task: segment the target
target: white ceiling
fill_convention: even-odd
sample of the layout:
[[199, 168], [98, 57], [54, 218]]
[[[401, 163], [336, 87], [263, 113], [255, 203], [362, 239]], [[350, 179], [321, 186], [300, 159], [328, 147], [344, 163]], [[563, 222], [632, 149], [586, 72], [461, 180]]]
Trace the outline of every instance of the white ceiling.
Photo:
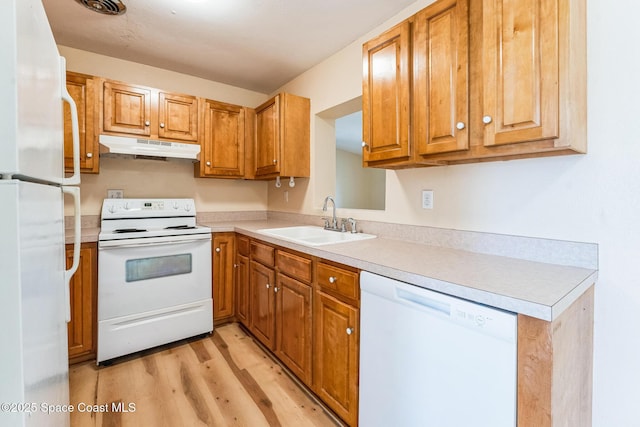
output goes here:
[[269, 93], [357, 39], [416, 0], [124, 0], [127, 10], [125, 14], [117, 16], [100, 15], [71, 0], [42, 0], [58, 44], [192, 75], [263, 93]]

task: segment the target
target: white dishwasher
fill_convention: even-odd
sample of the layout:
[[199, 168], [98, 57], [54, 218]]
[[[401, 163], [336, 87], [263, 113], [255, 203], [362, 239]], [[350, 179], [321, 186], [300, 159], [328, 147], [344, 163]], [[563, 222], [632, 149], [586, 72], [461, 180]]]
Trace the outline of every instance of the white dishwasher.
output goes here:
[[360, 347], [359, 421], [362, 427], [412, 426], [429, 427], [511, 427], [516, 426], [517, 348], [517, 318], [515, 314], [463, 300], [363, 271], [360, 277], [361, 294]]

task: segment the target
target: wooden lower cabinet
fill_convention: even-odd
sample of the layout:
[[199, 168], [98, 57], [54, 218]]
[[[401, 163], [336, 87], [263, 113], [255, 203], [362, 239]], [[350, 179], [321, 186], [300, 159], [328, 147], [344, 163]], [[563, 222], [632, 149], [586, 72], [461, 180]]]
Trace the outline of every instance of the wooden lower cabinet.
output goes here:
[[230, 320], [234, 314], [234, 302], [233, 298], [234, 284], [235, 233], [214, 233], [212, 240], [212, 266], [213, 270], [212, 275], [213, 315], [214, 322], [218, 323]]
[[245, 256], [236, 253], [236, 261], [234, 265], [235, 273], [235, 305], [236, 319], [245, 326], [249, 327], [250, 312], [249, 311], [250, 304], [249, 303], [249, 259]]
[[265, 266], [251, 259], [249, 268], [250, 274], [250, 330], [264, 345], [273, 351], [275, 342], [275, 294], [274, 290], [275, 278], [275, 271], [271, 268]]
[[357, 425], [358, 409], [359, 340], [359, 310], [355, 307], [321, 291], [315, 291], [314, 296], [314, 335], [313, 390], [329, 407], [349, 425]]
[[277, 327], [276, 334], [276, 345], [275, 354], [292, 372], [306, 384], [311, 385], [312, 335], [312, 286], [278, 273], [276, 281], [276, 323]]
[[[97, 245], [93, 243], [82, 243], [80, 251], [80, 261], [78, 269], [70, 281], [70, 295], [71, 321], [67, 324], [68, 330], [68, 352], [70, 364], [92, 359], [96, 357], [97, 331], [96, 327], [97, 321]], [[73, 245], [66, 245], [66, 263], [68, 269], [73, 262]]]

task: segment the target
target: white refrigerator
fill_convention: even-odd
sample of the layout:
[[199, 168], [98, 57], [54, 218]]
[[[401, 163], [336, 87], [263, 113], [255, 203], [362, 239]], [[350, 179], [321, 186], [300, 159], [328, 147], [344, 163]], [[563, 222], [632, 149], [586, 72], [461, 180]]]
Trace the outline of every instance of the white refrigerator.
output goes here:
[[[0, 298], [0, 426], [69, 426], [69, 414], [62, 405], [69, 404], [67, 338], [67, 323], [69, 319], [69, 280], [77, 268], [79, 256], [79, 175], [77, 113], [72, 100], [66, 91], [64, 59], [60, 58], [41, 0], [6, 0], [0, 17]], [[70, 103], [74, 134], [75, 173], [69, 178], [64, 175], [62, 100]], [[65, 270], [64, 196], [67, 192], [74, 198], [76, 240], [72, 268]]]

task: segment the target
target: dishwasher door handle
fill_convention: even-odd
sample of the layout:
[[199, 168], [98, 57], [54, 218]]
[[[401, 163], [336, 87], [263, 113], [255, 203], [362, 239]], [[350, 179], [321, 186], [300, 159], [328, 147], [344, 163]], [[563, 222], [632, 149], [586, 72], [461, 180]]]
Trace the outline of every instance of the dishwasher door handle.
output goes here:
[[446, 303], [441, 302], [415, 293], [409, 292], [403, 289], [397, 289], [396, 295], [398, 299], [403, 300], [418, 306], [450, 316], [451, 314], [451, 305]]

